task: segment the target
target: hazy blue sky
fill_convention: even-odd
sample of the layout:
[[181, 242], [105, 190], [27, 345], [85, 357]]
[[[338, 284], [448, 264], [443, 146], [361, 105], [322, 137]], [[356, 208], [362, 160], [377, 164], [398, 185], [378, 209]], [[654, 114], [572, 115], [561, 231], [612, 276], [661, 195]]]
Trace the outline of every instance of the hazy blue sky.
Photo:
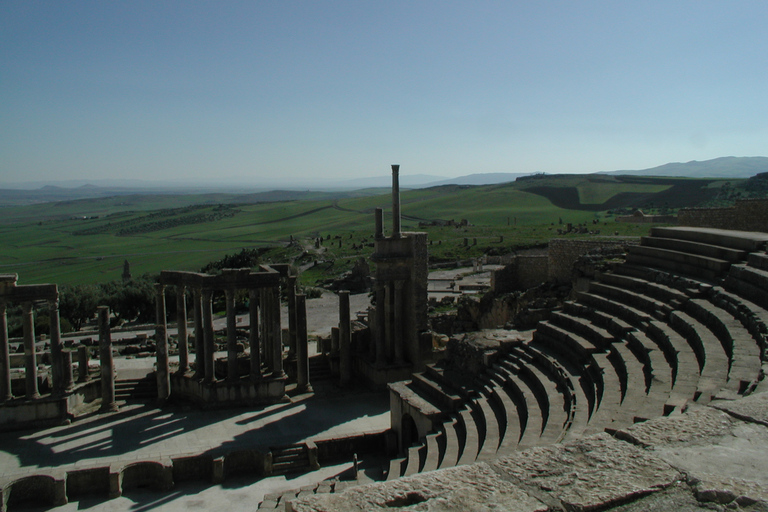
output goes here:
[[481, 172], [587, 172], [651, 167], [673, 161], [703, 160], [719, 156], [768, 156], [768, 1], [503, 1], [497, 2], [407, 1], [187, 1], [73, 2], [1, 0], [0, 5], [0, 180], [123, 178], [195, 180], [204, 178], [313, 181], [322, 176], [344, 179], [387, 174], [390, 163], [401, 163], [401, 173], [452, 176]]

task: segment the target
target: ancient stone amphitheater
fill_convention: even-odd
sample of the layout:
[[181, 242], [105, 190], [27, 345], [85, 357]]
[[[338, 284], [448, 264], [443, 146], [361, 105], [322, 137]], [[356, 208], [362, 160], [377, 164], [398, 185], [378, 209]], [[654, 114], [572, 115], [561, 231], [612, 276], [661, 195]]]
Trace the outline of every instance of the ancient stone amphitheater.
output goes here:
[[[765, 454], [767, 450], [768, 402], [763, 376], [768, 328], [768, 234], [700, 228], [655, 228], [612, 271], [598, 275], [576, 298], [539, 325], [530, 340], [507, 340], [499, 331], [473, 337], [478, 363], [473, 374], [457, 371], [450, 361], [432, 366], [409, 381], [391, 385], [393, 426], [404, 442], [404, 456], [390, 461], [386, 483], [349, 489], [340, 494], [315, 495], [273, 504], [292, 510], [368, 510], [378, 508], [405, 510], [705, 510], [728, 504], [729, 508], [768, 509]], [[681, 452], [698, 445], [698, 464], [690, 468]], [[728, 437], [747, 440], [740, 449], [722, 441]]]

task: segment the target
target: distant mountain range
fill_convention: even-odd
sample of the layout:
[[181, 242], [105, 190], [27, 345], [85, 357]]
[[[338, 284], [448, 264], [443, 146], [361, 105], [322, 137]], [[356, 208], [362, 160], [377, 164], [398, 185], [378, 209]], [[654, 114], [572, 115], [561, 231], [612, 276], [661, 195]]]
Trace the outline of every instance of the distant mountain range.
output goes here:
[[[216, 193], [245, 194], [264, 193], [280, 189], [286, 191], [346, 191], [381, 188], [390, 188], [392, 176], [383, 176], [326, 182], [303, 182], [300, 187], [293, 183], [274, 184], [258, 186], [254, 184], [235, 183], [222, 185], [220, 181], [215, 184], [203, 182], [187, 182], [182, 185], [172, 181], [158, 182], [135, 180], [108, 180], [86, 181], [80, 180], [0, 184], [0, 205], [15, 205], [136, 194], [205, 194]], [[595, 174], [702, 178], [713, 177], [743, 179], [768, 171], [768, 157], [723, 157], [710, 160], [681, 163], [670, 163], [649, 169], [600, 172]], [[400, 175], [400, 183], [403, 188], [423, 188], [446, 185], [489, 185], [514, 181], [519, 177], [536, 173], [478, 173], [452, 178], [430, 175]], [[286, 198], [292, 194], [282, 194]]]
[[646, 176], [679, 177], [704, 178], [711, 177], [734, 178], [748, 178], [762, 172], [768, 172], [768, 157], [734, 157], [730, 156], [703, 161], [692, 161], [684, 163], [670, 163], [649, 169], [639, 170], [620, 170], [600, 173], [600, 174]]

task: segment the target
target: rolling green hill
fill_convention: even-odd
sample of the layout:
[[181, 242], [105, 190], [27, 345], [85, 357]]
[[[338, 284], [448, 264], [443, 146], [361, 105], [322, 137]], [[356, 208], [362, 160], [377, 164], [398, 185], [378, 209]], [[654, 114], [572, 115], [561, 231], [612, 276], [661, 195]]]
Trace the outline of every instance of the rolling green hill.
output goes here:
[[[291, 237], [302, 241], [311, 258], [328, 261], [332, 272], [341, 271], [357, 256], [370, 255], [374, 208], [385, 208], [385, 228], [390, 227], [391, 194], [369, 192], [342, 197], [253, 203], [253, 196], [124, 196], [5, 208], [1, 226], [0, 273], [19, 273], [19, 283], [53, 282], [62, 284], [93, 283], [119, 279], [124, 260], [129, 260], [133, 274], [156, 273], [163, 269], [198, 270], [206, 264], [247, 247], [285, 246]], [[449, 185], [401, 192], [404, 230], [427, 231], [433, 243], [429, 252], [435, 261], [478, 256], [487, 251], [499, 253], [523, 246], [543, 243], [556, 234], [559, 223], [586, 224], [607, 234], [644, 234], [647, 227], [614, 223], [607, 210], [621, 208], [678, 207], [695, 205], [738, 189], [739, 183], [733, 180], [656, 178], [590, 175], [549, 176], [539, 175], [504, 184], [483, 186]], [[440, 227], [441, 221], [468, 219], [469, 227]], [[313, 240], [320, 236], [327, 238], [321, 251], [313, 252]], [[273, 258], [291, 258], [284, 248], [275, 250]], [[478, 239], [477, 245], [463, 246], [464, 238]], [[302, 254], [302, 247], [294, 248], [295, 256]]]

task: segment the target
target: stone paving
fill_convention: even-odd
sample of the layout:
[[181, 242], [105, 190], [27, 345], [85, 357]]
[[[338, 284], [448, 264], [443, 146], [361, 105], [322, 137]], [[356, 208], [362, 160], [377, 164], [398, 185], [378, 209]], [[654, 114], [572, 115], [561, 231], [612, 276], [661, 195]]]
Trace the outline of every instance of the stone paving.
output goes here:
[[[382, 431], [389, 427], [388, 396], [384, 393], [338, 391], [330, 384], [316, 393], [295, 396], [290, 403], [277, 404], [257, 409], [245, 409], [203, 411], [187, 406], [171, 406], [160, 409], [150, 405], [135, 404], [123, 405], [118, 413], [104, 414], [90, 413], [69, 425], [35, 431], [5, 432], [0, 437], [0, 480], [7, 481], [46, 468], [75, 468], [151, 458], [208, 452], [221, 453], [248, 448], [262, 448], [346, 435]], [[55, 510], [144, 510], [149, 501], [161, 500], [163, 509], [214, 508], [225, 510], [255, 510], [264, 493], [292, 489], [333, 477], [349, 468], [350, 463], [319, 470], [299, 478], [273, 477], [258, 481], [253, 478], [228, 479], [221, 485], [199, 484], [177, 486], [169, 493], [136, 492], [114, 500], [71, 503]]]

